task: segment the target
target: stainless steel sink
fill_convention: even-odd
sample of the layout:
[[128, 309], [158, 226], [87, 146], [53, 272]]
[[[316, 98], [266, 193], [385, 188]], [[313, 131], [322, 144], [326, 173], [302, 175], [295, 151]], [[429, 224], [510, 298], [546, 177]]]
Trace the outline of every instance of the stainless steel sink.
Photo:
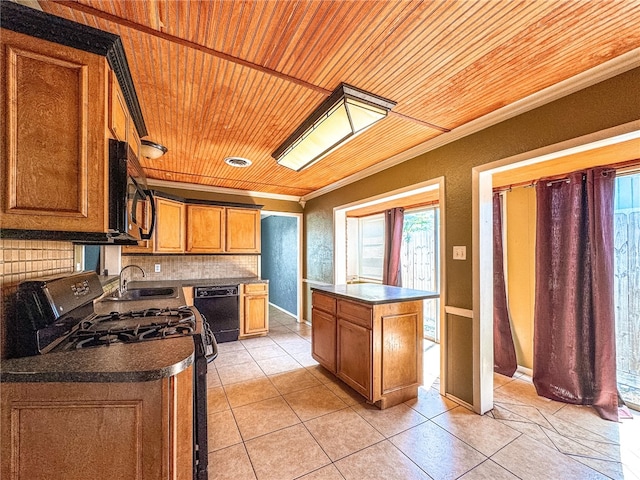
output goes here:
[[113, 294], [104, 298], [103, 300], [112, 301], [123, 301], [144, 300], [178, 298], [178, 290], [174, 287], [143, 287], [139, 288], [130, 288], [121, 294], [118, 290]]

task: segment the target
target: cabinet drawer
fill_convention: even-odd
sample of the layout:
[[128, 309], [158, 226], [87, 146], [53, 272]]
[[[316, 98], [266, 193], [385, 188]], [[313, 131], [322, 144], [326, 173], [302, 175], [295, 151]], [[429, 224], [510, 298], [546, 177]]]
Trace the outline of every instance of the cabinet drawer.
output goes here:
[[333, 297], [314, 291], [312, 294], [312, 305], [317, 308], [329, 313], [335, 316], [336, 310], [336, 299]]
[[253, 283], [249, 284], [243, 284], [243, 293], [248, 294], [264, 294], [268, 292], [268, 285], [265, 283]]
[[372, 310], [371, 306], [361, 304], [344, 300], [339, 300], [337, 305], [338, 311], [338, 316], [366, 328], [371, 329], [372, 327]]

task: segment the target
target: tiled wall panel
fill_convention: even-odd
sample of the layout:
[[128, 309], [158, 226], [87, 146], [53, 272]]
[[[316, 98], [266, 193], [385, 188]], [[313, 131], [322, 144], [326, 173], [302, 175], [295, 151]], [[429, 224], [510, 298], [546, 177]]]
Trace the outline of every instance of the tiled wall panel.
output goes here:
[[5, 358], [7, 351], [7, 314], [10, 308], [18, 283], [27, 279], [46, 276], [73, 271], [74, 251], [73, 244], [69, 242], [49, 241], [16, 240], [0, 239], [0, 287], [2, 298], [0, 305], [0, 358]]

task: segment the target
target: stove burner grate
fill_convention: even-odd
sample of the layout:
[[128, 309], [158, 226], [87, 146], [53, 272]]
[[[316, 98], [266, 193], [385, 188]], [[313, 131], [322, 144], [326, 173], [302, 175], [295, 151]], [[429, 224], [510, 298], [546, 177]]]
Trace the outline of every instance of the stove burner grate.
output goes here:
[[185, 307], [175, 309], [159, 309], [155, 308], [138, 311], [132, 311], [124, 313], [112, 312], [105, 315], [98, 315], [81, 322], [78, 329], [70, 335], [67, 349], [78, 349], [96, 346], [109, 345], [116, 343], [131, 343], [151, 340], [193, 335], [196, 327], [195, 317], [192, 311]]

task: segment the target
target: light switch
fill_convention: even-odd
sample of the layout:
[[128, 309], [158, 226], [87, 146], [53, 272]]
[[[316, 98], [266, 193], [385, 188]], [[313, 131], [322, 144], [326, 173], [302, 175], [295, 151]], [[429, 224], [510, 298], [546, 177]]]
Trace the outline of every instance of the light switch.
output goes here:
[[466, 260], [466, 246], [454, 246], [453, 249], [453, 259], [456, 260]]

